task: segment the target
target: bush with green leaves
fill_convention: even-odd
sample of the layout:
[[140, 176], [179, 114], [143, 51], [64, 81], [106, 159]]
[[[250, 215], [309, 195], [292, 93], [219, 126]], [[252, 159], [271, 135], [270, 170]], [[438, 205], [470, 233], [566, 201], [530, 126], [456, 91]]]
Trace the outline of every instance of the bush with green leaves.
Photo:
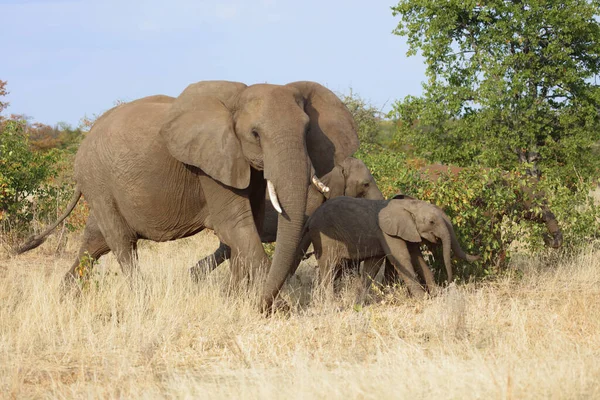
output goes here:
[[[526, 195], [521, 188], [528, 183], [524, 175], [506, 173], [498, 169], [489, 169], [478, 167], [467, 168], [457, 175], [442, 174], [435, 183], [427, 178], [418, 170], [425, 162], [408, 159], [401, 153], [395, 153], [379, 146], [368, 145], [361, 147], [356, 156], [362, 159], [371, 170], [383, 193], [388, 198], [399, 192], [436, 204], [448, 214], [455, 228], [460, 244], [466, 252], [482, 255], [481, 259], [473, 264], [458, 259], [453, 261], [457, 277], [464, 279], [488, 276], [503, 271], [510, 260], [511, 246], [517, 239], [528, 252], [546, 251], [543, 242], [543, 234], [547, 232], [545, 225], [526, 219], [529, 212], [539, 213], [542, 206], [533, 199], [532, 210], [523, 208], [522, 196]], [[600, 211], [588, 195], [589, 185], [582, 181], [579, 190], [574, 191], [559, 180], [543, 179], [539, 184], [539, 189], [545, 191], [549, 206], [556, 216], [564, 236], [563, 251], [576, 250], [600, 237]], [[435, 257], [434, 268], [437, 274], [443, 271], [440, 257]]]
[[354, 92], [350, 91], [350, 94], [341, 96], [341, 100], [345, 105], [352, 115], [356, 124], [360, 143], [368, 143], [370, 144], [377, 143], [381, 140], [380, 135], [382, 132], [382, 113]]
[[60, 167], [65, 163], [66, 154], [56, 149], [43, 152], [33, 150], [29, 142], [26, 122], [22, 120], [8, 119], [0, 122], [0, 231], [2, 244], [10, 247], [17, 244], [34, 230], [33, 223], [45, 224], [56, 218], [58, 211], [63, 209], [72, 192], [72, 183], [65, 180], [59, 180]]

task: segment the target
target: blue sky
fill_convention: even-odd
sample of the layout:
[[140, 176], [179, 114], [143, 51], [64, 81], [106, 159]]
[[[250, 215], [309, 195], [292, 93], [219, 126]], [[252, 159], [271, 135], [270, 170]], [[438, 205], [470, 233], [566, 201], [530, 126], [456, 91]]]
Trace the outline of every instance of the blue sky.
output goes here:
[[386, 112], [393, 101], [409, 94], [419, 95], [424, 77], [424, 64], [420, 57], [406, 57], [405, 39], [391, 34], [397, 23], [390, 10], [393, 0], [311, 0], [295, 1], [273, 0], [236, 1], [170, 0], [0, 0], [0, 79], [8, 82], [10, 113], [24, 113], [36, 121], [52, 124], [62, 121], [76, 126], [84, 115], [99, 114], [112, 107], [116, 100], [127, 101], [153, 94], [177, 95], [189, 84], [200, 80], [219, 79], [240, 81], [248, 84], [264, 82], [282, 84], [298, 80], [314, 80], [339, 93], [348, 93], [350, 89]]

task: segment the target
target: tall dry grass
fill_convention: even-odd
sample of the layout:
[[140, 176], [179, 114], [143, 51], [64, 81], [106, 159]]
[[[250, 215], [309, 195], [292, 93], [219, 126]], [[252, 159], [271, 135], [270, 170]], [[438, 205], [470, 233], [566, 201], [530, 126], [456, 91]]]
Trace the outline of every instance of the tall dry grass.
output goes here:
[[52, 243], [24, 256], [0, 259], [0, 396], [7, 398], [156, 398], [239, 398], [243, 399], [292, 398], [499, 398], [600, 398], [600, 251], [590, 249], [573, 258], [549, 263], [540, 259], [521, 259], [516, 266], [520, 272], [495, 282], [459, 285], [434, 298], [422, 301], [407, 298], [402, 291], [357, 311], [352, 307], [355, 281], [349, 280], [339, 296], [332, 298], [310, 289], [314, 269], [308, 264], [301, 266], [300, 277], [287, 286], [285, 297], [297, 306], [290, 313], [264, 318], [255, 309], [256, 292], [228, 297], [222, 289], [229, 273], [225, 267], [198, 286], [189, 280], [186, 269], [218, 244], [210, 234], [201, 234], [193, 238], [166, 244], [145, 243], [140, 250], [141, 267], [147, 282], [146, 294], [130, 291], [112, 255], [104, 257], [90, 286], [81, 297], [61, 299], [57, 286], [71, 263], [74, 249], [59, 257], [52, 256]]

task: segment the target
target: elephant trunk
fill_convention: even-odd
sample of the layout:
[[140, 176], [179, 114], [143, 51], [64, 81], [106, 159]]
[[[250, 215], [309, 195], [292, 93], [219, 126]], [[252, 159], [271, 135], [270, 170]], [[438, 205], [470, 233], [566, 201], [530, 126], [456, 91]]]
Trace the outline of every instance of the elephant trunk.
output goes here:
[[274, 300], [282, 287], [289, 272], [294, 266], [297, 250], [300, 242], [305, 220], [308, 190], [310, 179], [311, 166], [303, 139], [295, 143], [289, 140], [276, 147], [272, 153], [278, 156], [270, 161], [265, 156], [265, 178], [271, 181], [283, 212], [278, 216], [278, 223], [276, 248], [272, 264], [264, 286], [262, 302], [263, 311], [270, 311]]
[[452, 266], [451, 249], [453, 243], [451, 239], [452, 234], [447, 231], [440, 235], [440, 238], [442, 242], [443, 248], [443, 252], [444, 264], [446, 269], [447, 275], [447, 279], [448, 283], [452, 282], [453, 278]]
[[444, 214], [444, 221], [448, 231], [451, 240], [451, 246], [452, 250], [456, 257], [471, 262], [479, 260], [480, 256], [471, 255], [464, 252], [460, 246], [452, 225], [448, 218]]

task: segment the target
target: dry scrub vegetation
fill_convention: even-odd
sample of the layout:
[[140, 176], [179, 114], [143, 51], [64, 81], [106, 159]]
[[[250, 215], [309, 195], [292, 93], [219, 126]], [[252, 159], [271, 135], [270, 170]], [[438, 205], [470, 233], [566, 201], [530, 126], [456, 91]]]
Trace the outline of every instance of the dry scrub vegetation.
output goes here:
[[300, 267], [300, 277], [287, 285], [285, 298], [298, 304], [291, 313], [265, 318], [255, 311], [255, 295], [228, 296], [221, 290], [229, 272], [225, 266], [201, 285], [193, 285], [186, 271], [197, 259], [213, 250], [218, 245], [212, 234], [203, 233], [195, 237], [166, 244], [143, 243], [140, 252], [141, 265], [148, 282], [147, 296], [129, 290], [112, 255], [103, 258], [88, 290], [80, 298], [60, 300], [58, 285], [72, 260], [77, 239], [73, 237], [65, 253], [56, 257], [52, 241], [29, 254], [15, 258], [0, 257], [0, 396], [7, 398], [83, 397], [122, 398], [242, 398], [246, 399], [339, 398], [600, 398], [600, 251], [591, 248], [570, 260], [526, 259], [514, 260], [516, 274], [491, 282], [461, 285], [447, 290], [436, 298], [420, 301], [407, 298], [401, 289], [358, 311], [352, 305], [356, 280], [348, 279], [340, 295], [332, 299], [311, 290], [313, 272], [310, 262]]

